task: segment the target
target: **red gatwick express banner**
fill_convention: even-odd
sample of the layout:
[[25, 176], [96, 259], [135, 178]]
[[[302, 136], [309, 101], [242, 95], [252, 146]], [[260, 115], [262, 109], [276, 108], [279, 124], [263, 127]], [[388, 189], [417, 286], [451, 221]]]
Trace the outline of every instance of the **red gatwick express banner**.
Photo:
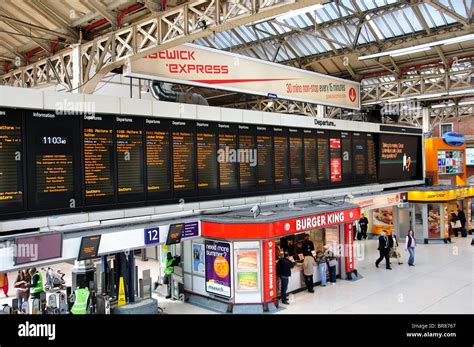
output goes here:
[[275, 253], [275, 240], [266, 240], [262, 242], [263, 246], [262, 253], [263, 251], [263, 266], [264, 288], [264, 302], [269, 302], [275, 300], [277, 291], [276, 284]]
[[345, 266], [346, 272], [350, 272], [354, 270], [354, 260], [353, 239], [353, 224], [351, 223], [347, 223], [344, 227], [344, 232], [345, 254]]

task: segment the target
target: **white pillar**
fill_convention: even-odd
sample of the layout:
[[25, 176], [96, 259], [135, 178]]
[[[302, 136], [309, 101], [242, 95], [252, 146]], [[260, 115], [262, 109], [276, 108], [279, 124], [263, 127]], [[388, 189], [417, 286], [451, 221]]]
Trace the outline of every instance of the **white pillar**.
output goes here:
[[82, 74], [81, 54], [81, 50], [80, 49], [81, 45], [79, 44], [73, 44], [72, 47], [72, 78], [71, 82], [72, 86], [72, 92], [75, 93], [80, 93], [82, 90], [81, 86], [82, 82], [81, 74]]
[[427, 108], [423, 108], [421, 112], [422, 112], [422, 127], [423, 133], [427, 133], [430, 132], [430, 118], [429, 109]]
[[326, 113], [326, 106], [322, 105], [317, 105], [317, 117], [320, 118], [325, 118], [327, 116]]

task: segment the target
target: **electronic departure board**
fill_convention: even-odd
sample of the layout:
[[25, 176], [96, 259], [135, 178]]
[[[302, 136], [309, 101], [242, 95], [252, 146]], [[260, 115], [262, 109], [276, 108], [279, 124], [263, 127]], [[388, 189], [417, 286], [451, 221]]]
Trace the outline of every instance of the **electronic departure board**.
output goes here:
[[316, 133], [314, 130], [303, 129], [304, 143], [304, 156], [305, 178], [305, 182], [306, 186], [312, 186], [317, 184], [318, 180], [318, 174], [316, 160], [317, 156]]
[[258, 179], [257, 181], [259, 189], [262, 190], [272, 189], [274, 184], [273, 179], [273, 138], [271, 128], [261, 126], [257, 126], [257, 169]]
[[22, 119], [21, 112], [11, 109], [0, 109], [0, 213], [19, 211], [23, 209], [23, 196], [24, 192], [23, 185], [23, 169], [22, 130]]
[[285, 188], [289, 188], [289, 178], [290, 174], [289, 169], [289, 158], [288, 135], [288, 128], [275, 127], [273, 129], [274, 139], [274, 176], [275, 184], [277, 189]]
[[26, 128], [27, 150], [28, 154], [27, 163], [29, 173], [28, 182], [28, 207], [33, 210], [56, 209], [73, 209], [82, 205], [81, 178], [82, 169], [80, 163], [80, 117], [73, 115], [67, 115], [57, 114], [52, 111], [26, 111]]
[[366, 137], [364, 133], [352, 133], [353, 145], [353, 152], [354, 158], [353, 162], [354, 168], [355, 179], [360, 180], [366, 179], [367, 167], [367, 154], [366, 141]]
[[330, 142], [330, 178], [331, 182], [342, 182], [342, 166], [341, 143], [341, 139], [339, 136], [339, 134], [331, 133]]
[[116, 117], [116, 141], [117, 163], [118, 191], [119, 202], [125, 202], [145, 200], [144, 167], [143, 121], [143, 118], [133, 117]]
[[241, 159], [237, 152], [238, 147], [237, 138], [237, 125], [233, 124], [220, 124], [218, 126], [219, 135], [218, 136], [218, 156], [220, 179], [219, 178], [221, 193], [228, 193], [238, 191], [238, 169], [237, 162]]
[[302, 129], [293, 129], [289, 128], [289, 151], [290, 161], [290, 182], [292, 187], [300, 187], [304, 185], [304, 161], [303, 144]]
[[239, 151], [241, 159], [245, 159], [240, 161], [239, 166], [240, 188], [242, 192], [249, 192], [254, 190], [257, 185], [256, 173], [257, 163], [257, 156], [256, 133], [255, 128], [248, 125], [238, 125], [239, 139]]
[[115, 164], [114, 160], [115, 156], [114, 133], [114, 118], [110, 116], [100, 115], [85, 115], [83, 118], [83, 133], [84, 187], [85, 205], [93, 205], [107, 203], [112, 203], [116, 201], [115, 192]]
[[352, 147], [351, 134], [347, 132], [341, 132], [341, 140], [342, 160], [342, 164], [343, 182], [347, 182], [351, 181], [353, 176], [352, 163]]
[[171, 165], [170, 134], [170, 120], [149, 119], [145, 119], [146, 158], [147, 196], [150, 199], [154, 200], [171, 195], [171, 176], [170, 169]]
[[371, 180], [376, 180], [377, 178], [377, 173], [376, 152], [376, 148], [374, 136], [372, 134], [368, 133], [367, 135], [366, 133], [367, 149], [367, 171], [368, 179]]
[[215, 123], [203, 122], [196, 122], [197, 154], [197, 170], [198, 188], [200, 194], [216, 194], [218, 191], [218, 182], [217, 137], [217, 127]]
[[318, 180], [321, 182], [329, 182], [330, 176], [330, 170], [329, 147], [329, 131], [317, 130], [317, 151], [318, 173]]
[[192, 195], [195, 191], [195, 144], [194, 146], [195, 123], [191, 121], [172, 121], [172, 158], [173, 189], [176, 196]]

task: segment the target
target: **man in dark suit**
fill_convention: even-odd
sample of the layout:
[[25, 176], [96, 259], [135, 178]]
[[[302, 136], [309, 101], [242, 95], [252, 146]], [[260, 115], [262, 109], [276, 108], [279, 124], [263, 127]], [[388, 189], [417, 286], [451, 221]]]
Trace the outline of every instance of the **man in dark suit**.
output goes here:
[[392, 239], [387, 236], [387, 233], [384, 229], [379, 237], [379, 242], [378, 249], [380, 253], [380, 257], [377, 260], [375, 264], [378, 269], [378, 267], [380, 262], [385, 258], [386, 264], [386, 269], [392, 270], [391, 269], [389, 259], [389, 252], [390, 250], [393, 246], [393, 239]]
[[467, 223], [466, 217], [462, 209], [458, 207], [458, 218], [461, 224], [461, 235], [462, 237], [466, 237], [467, 236], [466, 229], [466, 221]]

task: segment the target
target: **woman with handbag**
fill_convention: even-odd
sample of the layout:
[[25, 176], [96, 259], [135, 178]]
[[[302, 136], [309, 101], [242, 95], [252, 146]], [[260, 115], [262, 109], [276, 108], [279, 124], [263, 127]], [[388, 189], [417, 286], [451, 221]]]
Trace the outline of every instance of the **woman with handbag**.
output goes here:
[[410, 266], [414, 266], [414, 257], [415, 253], [416, 241], [414, 235], [414, 231], [411, 229], [409, 229], [406, 239], [405, 249], [409, 252], [410, 256], [409, 255], [408, 265]]
[[393, 231], [391, 236], [393, 240], [393, 245], [390, 251], [390, 258], [394, 258], [398, 260], [397, 261], [399, 265], [404, 264], [399, 260], [401, 259], [401, 255], [398, 251], [398, 248], [399, 244], [395, 234]]
[[462, 227], [461, 222], [458, 217], [456, 213], [453, 211], [452, 210], [450, 223], [455, 237], [458, 237], [459, 231], [461, 228]]
[[324, 254], [327, 260], [329, 269], [329, 282], [333, 285], [337, 284], [336, 283], [336, 270], [338, 262], [337, 263], [337, 258], [334, 254], [330, 249], [328, 245], [325, 245], [324, 248], [325, 248], [325, 252]]

